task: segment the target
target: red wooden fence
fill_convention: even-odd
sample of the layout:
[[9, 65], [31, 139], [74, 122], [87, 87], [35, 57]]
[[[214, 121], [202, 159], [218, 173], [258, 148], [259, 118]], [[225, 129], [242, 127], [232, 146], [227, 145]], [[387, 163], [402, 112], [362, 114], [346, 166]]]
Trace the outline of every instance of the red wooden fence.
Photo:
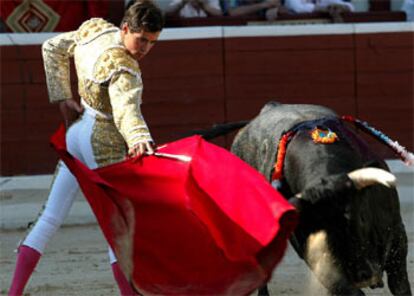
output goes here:
[[[312, 33], [318, 26], [311, 29], [311, 33], [303, 26], [298, 26], [296, 30], [304, 30], [303, 34], [290, 33], [272, 34], [261, 34], [261, 27], [256, 27], [257, 34], [243, 34], [243, 30], [252, 30], [241, 27], [241, 34], [226, 34], [227, 27], [217, 27], [213, 32], [224, 32], [210, 38], [197, 39], [206, 29], [181, 29], [179, 38], [174, 38], [177, 31], [166, 31], [157, 45], [141, 65], [144, 83], [143, 111], [157, 144], [176, 139], [184, 132], [192, 129], [208, 127], [216, 123], [252, 118], [268, 100], [275, 100], [285, 103], [311, 103], [329, 106], [341, 114], [350, 114], [367, 121], [411, 150], [414, 150], [414, 93], [413, 89], [414, 73], [414, 31], [408, 24], [398, 23], [393, 30], [354, 25], [340, 25], [332, 28], [340, 33]], [[56, 106], [48, 103], [47, 95], [39, 45], [9, 45], [0, 47], [1, 83], [1, 176], [52, 173], [56, 162], [56, 156], [48, 144], [48, 139], [59, 124], [60, 116]], [[393, 157], [385, 147], [374, 143], [374, 148], [386, 157]], [[219, 139], [215, 142], [224, 146], [229, 145], [231, 139]], [[76, 82], [73, 78], [74, 91]]]

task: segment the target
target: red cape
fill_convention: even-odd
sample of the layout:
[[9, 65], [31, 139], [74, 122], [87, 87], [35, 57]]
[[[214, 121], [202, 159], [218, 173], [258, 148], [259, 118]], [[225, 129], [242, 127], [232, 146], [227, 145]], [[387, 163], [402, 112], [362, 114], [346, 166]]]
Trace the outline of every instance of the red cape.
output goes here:
[[109, 244], [113, 248], [122, 269], [137, 291], [146, 294], [181, 295], [244, 295], [250, 293], [269, 279], [273, 269], [282, 257], [287, 245], [287, 240], [297, 223], [297, 215], [292, 206], [276, 191], [271, 187], [264, 177], [231, 153], [196, 136], [170, 143], [157, 151], [191, 157], [189, 162], [154, 156], [146, 156], [139, 162], [129, 160], [92, 170], [68, 153], [65, 146], [64, 129], [60, 129], [52, 138], [52, 143], [62, 159], [76, 177], [88, 201]]

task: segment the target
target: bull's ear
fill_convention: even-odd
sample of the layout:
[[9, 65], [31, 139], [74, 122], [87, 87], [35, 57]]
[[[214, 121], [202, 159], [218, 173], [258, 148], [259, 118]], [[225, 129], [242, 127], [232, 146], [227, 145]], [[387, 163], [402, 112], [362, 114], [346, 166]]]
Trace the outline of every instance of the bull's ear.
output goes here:
[[372, 167], [377, 168], [384, 169], [384, 168], [380, 163], [378, 160], [371, 160], [364, 162], [364, 163], [362, 167], [366, 168], [368, 167]]
[[332, 175], [321, 178], [310, 184], [306, 188], [302, 190], [301, 195], [301, 199], [305, 200], [311, 204], [316, 204], [326, 202], [334, 204], [342, 208], [348, 201], [349, 196], [355, 191], [355, 188], [352, 181], [350, 179], [346, 174], [335, 174], [337, 175]]
[[302, 196], [298, 194], [293, 196], [288, 199], [288, 202], [295, 207], [295, 208], [299, 213], [303, 211], [307, 204], [307, 201], [302, 199], [301, 197]]

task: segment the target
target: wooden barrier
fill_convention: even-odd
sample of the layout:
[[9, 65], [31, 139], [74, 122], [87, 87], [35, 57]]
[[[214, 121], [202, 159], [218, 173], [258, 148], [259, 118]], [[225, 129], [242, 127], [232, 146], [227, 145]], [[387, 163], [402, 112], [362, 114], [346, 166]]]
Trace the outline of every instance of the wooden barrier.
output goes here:
[[[414, 114], [413, 91], [414, 68], [413, 53], [414, 27], [408, 23], [391, 24], [284, 26], [214, 27], [210, 28], [167, 29], [162, 33], [159, 43], [141, 63], [144, 83], [143, 112], [157, 143], [175, 140], [188, 130], [208, 127], [213, 124], [251, 118], [257, 114], [264, 103], [270, 100], [275, 100], [285, 103], [310, 103], [326, 105], [334, 109], [340, 114], [350, 114], [367, 121], [411, 150], [414, 150]], [[48, 103], [44, 74], [39, 45], [50, 35], [34, 34], [39, 41], [28, 41], [26, 35], [10, 34], [11, 42], [4, 35], [0, 37], [1, 93], [1, 176], [10, 175], [52, 173], [56, 162], [56, 156], [48, 144], [48, 139], [60, 122], [60, 116], [57, 106]], [[384, 146], [373, 144], [380, 154], [389, 158], [394, 157]], [[228, 138], [215, 141], [220, 145], [228, 147], [232, 140]], [[76, 79], [73, 79], [73, 89], [76, 94]]]

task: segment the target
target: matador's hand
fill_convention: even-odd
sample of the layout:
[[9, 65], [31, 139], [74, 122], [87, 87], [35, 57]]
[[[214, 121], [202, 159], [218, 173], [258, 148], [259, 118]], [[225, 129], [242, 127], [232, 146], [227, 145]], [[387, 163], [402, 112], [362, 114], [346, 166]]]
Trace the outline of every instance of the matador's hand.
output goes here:
[[128, 153], [129, 157], [134, 157], [141, 158], [144, 154], [148, 154], [149, 155], [154, 154], [154, 143], [150, 141], [146, 142], [142, 142], [137, 144], [129, 149]]
[[59, 103], [59, 107], [65, 123], [66, 128], [68, 128], [79, 116], [79, 114], [83, 112], [83, 107], [76, 102], [76, 101], [72, 99], [68, 99]]

